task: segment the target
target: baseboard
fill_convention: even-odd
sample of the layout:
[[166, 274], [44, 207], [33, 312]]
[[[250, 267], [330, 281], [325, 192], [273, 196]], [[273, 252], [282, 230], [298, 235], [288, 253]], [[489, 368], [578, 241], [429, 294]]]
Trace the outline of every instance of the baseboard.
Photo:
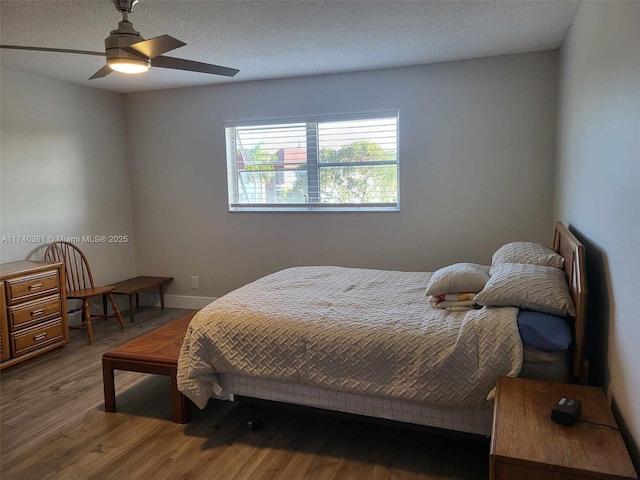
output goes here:
[[[215, 300], [215, 297], [202, 297], [178, 295], [165, 295], [165, 307], [198, 310], [202, 308]], [[140, 305], [145, 306], [160, 307], [160, 300], [157, 293], [140, 293]]]
[[[175, 308], [197, 310], [202, 308], [215, 300], [215, 297], [204, 297], [173, 295], [165, 295], [165, 306], [168, 308]], [[143, 293], [139, 294], [140, 306], [161, 307], [158, 292]], [[129, 310], [129, 302], [127, 296], [119, 295], [113, 295], [120, 311], [124, 312]], [[90, 298], [90, 308], [92, 313], [96, 314], [102, 312], [102, 302], [101, 297]], [[81, 323], [81, 312], [78, 311], [68, 315], [68, 322], [71, 326]], [[75, 301], [77, 304], [68, 305], [68, 308], [76, 308], [81, 305], [79, 301]], [[108, 305], [108, 313], [113, 313], [110, 302]]]

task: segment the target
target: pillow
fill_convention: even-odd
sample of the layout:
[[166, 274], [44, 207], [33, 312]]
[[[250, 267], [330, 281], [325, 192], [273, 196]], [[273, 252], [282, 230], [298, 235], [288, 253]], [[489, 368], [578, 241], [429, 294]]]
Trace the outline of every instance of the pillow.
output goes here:
[[492, 265], [511, 263], [527, 264], [559, 268], [563, 268], [564, 264], [564, 258], [554, 251], [540, 244], [531, 242], [513, 242], [504, 245], [493, 254], [492, 261]]
[[482, 290], [489, 279], [489, 266], [480, 265], [469, 263], [457, 263], [440, 269], [433, 273], [426, 290], [426, 295], [440, 295], [448, 293], [458, 293], [479, 292]]
[[525, 347], [530, 347], [550, 352], [562, 351], [568, 349], [572, 341], [572, 337], [571, 330], [566, 320], [560, 317], [540, 312], [529, 310], [520, 310], [517, 317], [518, 326], [523, 343]]
[[490, 278], [484, 288], [474, 299], [477, 304], [489, 306], [511, 306], [529, 309], [560, 316], [570, 315], [575, 317], [575, 307], [570, 295], [563, 271], [557, 268], [523, 264], [506, 263], [493, 266], [490, 270]]

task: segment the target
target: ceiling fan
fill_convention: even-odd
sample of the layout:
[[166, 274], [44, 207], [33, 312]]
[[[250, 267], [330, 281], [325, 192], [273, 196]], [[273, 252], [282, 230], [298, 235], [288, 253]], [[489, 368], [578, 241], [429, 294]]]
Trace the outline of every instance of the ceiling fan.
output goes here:
[[112, 0], [116, 7], [122, 14], [123, 20], [118, 23], [118, 28], [110, 32], [110, 36], [105, 39], [105, 52], [41, 47], [6, 45], [0, 45], [2, 49], [24, 50], [106, 56], [106, 65], [96, 72], [90, 79], [102, 78], [114, 71], [130, 74], [142, 73], [148, 71], [151, 66], [233, 77], [237, 74], [240, 70], [221, 66], [177, 58], [165, 56], [163, 54], [187, 44], [168, 35], [164, 35], [146, 40], [133, 28], [133, 24], [128, 19], [128, 15], [139, 0]]

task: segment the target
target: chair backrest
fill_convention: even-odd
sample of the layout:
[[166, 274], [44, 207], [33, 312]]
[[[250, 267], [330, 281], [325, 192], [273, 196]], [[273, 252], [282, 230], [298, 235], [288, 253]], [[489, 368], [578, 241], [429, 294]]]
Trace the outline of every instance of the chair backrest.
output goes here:
[[65, 241], [57, 241], [49, 245], [44, 254], [44, 260], [51, 262], [59, 262], [64, 263], [65, 269], [66, 282], [67, 292], [94, 287], [94, 283], [92, 275], [87, 259], [81, 250], [73, 244]]

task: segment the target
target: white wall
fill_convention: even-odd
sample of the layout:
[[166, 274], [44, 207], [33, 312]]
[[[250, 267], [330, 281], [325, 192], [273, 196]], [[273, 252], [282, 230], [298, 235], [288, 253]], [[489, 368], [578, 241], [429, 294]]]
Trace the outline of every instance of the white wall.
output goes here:
[[[3, 263], [25, 259], [42, 260], [43, 244], [48, 244], [51, 237], [93, 235], [128, 235], [131, 241], [124, 244], [79, 244], [89, 259], [96, 282], [105, 284], [126, 278], [136, 273], [133, 238], [133, 220], [124, 126], [124, 99], [122, 95], [96, 90], [13, 70], [2, 68], [0, 73], [1, 99], [0, 234], [5, 238], [0, 247], [0, 258]], [[45, 241], [11, 243], [7, 236], [43, 236]]]
[[[524, 239], [550, 244], [553, 226], [552, 214], [556, 101], [556, 52], [540, 52], [388, 70], [127, 94], [126, 105], [138, 266], [140, 272], [175, 276], [170, 293], [182, 295], [218, 296], [270, 272], [293, 265], [326, 264], [404, 270], [431, 270], [456, 261], [490, 262], [491, 253], [505, 241]], [[399, 108], [401, 212], [389, 213], [228, 213], [224, 127], [225, 121], [291, 117], [303, 115], [364, 112]], [[189, 276], [200, 276], [200, 290], [190, 290]]]
[[586, 243], [590, 292], [589, 320], [595, 347], [593, 362], [595, 380], [609, 385], [609, 392], [614, 398], [635, 440], [640, 440], [640, 319], [637, 290], [640, 278], [640, 2], [583, 2], [561, 48], [556, 208], [558, 217], [573, 226]]

